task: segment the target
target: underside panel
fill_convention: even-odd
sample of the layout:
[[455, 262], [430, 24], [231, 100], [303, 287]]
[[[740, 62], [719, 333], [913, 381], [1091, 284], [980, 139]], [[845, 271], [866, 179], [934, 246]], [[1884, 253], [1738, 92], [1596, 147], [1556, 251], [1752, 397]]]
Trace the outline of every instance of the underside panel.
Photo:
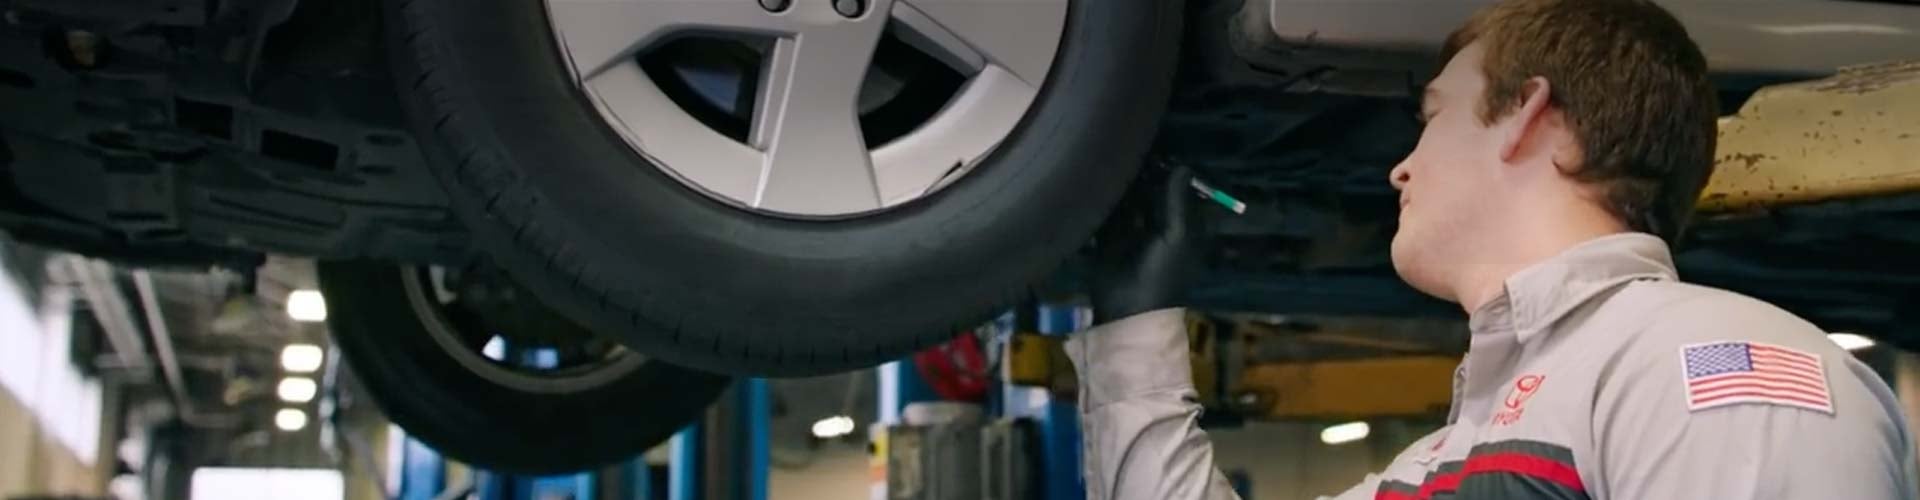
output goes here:
[[[1843, 66], [1910, 59], [1920, 55], [1920, 5], [1823, 0], [1655, 0], [1679, 18], [1702, 48], [1716, 72], [1734, 75], [1826, 75]], [[1268, 25], [1284, 50], [1325, 49], [1436, 55], [1444, 39], [1477, 9], [1493, 0], [1265, 0]]]

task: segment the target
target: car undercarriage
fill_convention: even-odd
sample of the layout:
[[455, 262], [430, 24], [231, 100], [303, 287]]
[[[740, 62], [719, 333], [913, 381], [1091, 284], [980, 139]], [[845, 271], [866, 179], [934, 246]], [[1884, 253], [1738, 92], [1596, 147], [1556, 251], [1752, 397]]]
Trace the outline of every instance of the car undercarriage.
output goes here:
[[[1065, 36], [1033, 36], [1065, 66], [1033, 70], [1034, 60], [996, 61], [960, 30], [933, 21], [937, 3], [894, 0], [887, 19], [842, 11], [802, 28], [797, 3], [762, 2], [741, 25], [700, 25], [605, 40], [576, 32], [493, 37], [486, 28], [548, 23], [461, 9], [552, 14], [552, 2], [335, 0], [0, 1], [0, 228], [12, 240], [101, 260], [53, 258], [102, 291], [157, 277], [166, 293], [206, 293], [187, 316], [226, 317], [278, 305], [294, 289], [323, 292], [336, 308], [327, 330], [386, 414], [448, 454], [506, 470], [547, 473], [605, 464], [664, 439], [738, 376], [802, 376], [861, 369], [937, 344], [1017, 306], [1086, 302], [1097, 241], [1087, 241], [1139, 170], [1179, 166], [1246, 205], [1243, 212], [1205, 205], [1205, 271], [1187, 294], [1192, 306], [1253, 329], [1357, 331], [1333, 342], [1274, 334], [1237, 348], [1291, 363], [1391, 352], [1421, 354], [1420, 372], [1441, 372], [1467, 345], [1460, 306], [1422, 295], [1396, 276], [1390, 251], [1401, 206], [1387, 175], [1421, 139], [1421, 91], [1440, 64], [1433, 44], [1400, 43], [1452, 20], [1350, 29], [1305, 29], [1313, 23], [1371, 18], [1392, 1], [1318, 10], [1306, 21], [1273, 13], [1296, 0], [1126, 2], [1134, 17], [1051, 0]], [[1914, 99], [1915, 62], [1848, 69], [1824, 59], [1796, 66], [1751, 58], [1714, 77], [1722, 118], [1719, 170], [1691, 227], [1673, 249], [1683, 279], [1770, 301], [1830, 331], [1860, 332], [1905, 349], [1920, 349], [1912, 323], [1920, 306], [1920, 190], [1905, 129], [1916, 118], [1873, 99]], [[913, 169], [915, 179], [849, 202], [826, 196], [769, 196], [778, 133], [768, 132], [768, 83], [797, 40], [835, 22], [876, 30], [862, 78], [816, 70], [859, 91], [830, 93], [853, 107], [852, 125], [869, 167]], [[1012, 95], [1013, 111], [970, 121], [948, 115], [965, 103]], [[673, 135], [630, 125], [668, 107], [686, 112], [660, 121], [691, 125]], [[701, 177], [708, 153], [760, 178]], [[648, 80], [638, 91], [596, 88], [595, 73]], [[1089, 19], [1154, 35], [1136, 39], [1075, 24]], [[219, 387], [221, 374], [188, 366], [190, 385]], [[246, 362], [271, 369], [270, 349], [248, 345]], [[1872, 3], [1834, 19], [1884, 14], [1892, 4]], [[499, 429], [519, 429], [508, 444], [474, 442]], [[546, 408], [564, 408], [579, 418], [548, 426]], [[1897, 40], [1867, 47], [1865, 58], [1902, 50]], [[1116, 55], [1121, 41], [1168, 53]], [[663, 393], [658, 408], [619, 397]], [[170, 398], [220, 406], [214, 393]], [[591, 26], [597, 3], [572, 12]], [[592, 55], [625, 73], [586, 67]], [[949, 142], [915, 139], [940, 132], [963, 137]], [[124, 320], [114, 335], [143, 335]]]
[[[150, 11], [18, 0], [11, 2], [0, 64], [4, 117], [0, 159], [11, 175], [0, 194], [0, 222], [18, 239], [143, 263], [249, 270], [269, 254], [458, 264], [474, 257], [465, 231], [449, 212], [393, 102], [374, 1], [153, 2]], [[1209, 306], [1275, 313], [1458, 315], [1455, 309], [1419, 295], [1394, 280], [1385, 252], [1396, 209], [1385, 172], [1411, 148], [1419, 129], [1413, 92], [1431, 61], [1403, 61], [1398, 70], [1300, 62], [1340, 58], [1293, 57], [1279, 62], [1245, 18], [1263, 13], [1226, 1], [1194, 3], [1175, 93], [1151, 155], [1154, 160], [1188, 165], [1250, 204], [1246, 214], [1213, 213], [1212, 273], [1195, 295]], [[1917, 250], [1911, 234], [1920, 199], [1897, 195], [1706, 214], [1679, 255], [1687, 277], [1787, 304], [1801, 314], [1850, 328], [1893, 329], [1920, 281], [1920, 267], [1899, 257]], [[1747, 78], [1722, 87], [1723, 109], [1730, 115], [1759, 87], [1795, 77]], [[1867, 237], [1873, 244], [1834, 245]]]

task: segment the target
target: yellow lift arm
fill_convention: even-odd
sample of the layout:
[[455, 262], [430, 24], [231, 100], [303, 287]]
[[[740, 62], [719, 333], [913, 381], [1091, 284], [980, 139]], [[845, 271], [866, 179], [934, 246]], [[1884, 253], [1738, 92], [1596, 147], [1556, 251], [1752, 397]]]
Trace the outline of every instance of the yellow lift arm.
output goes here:
[[1716, 167], [1698, 207], [1705, 212], [1729, 212], [1779, 205], [1920, 191], [1920, 61], [1847, 68], [1827, 79], [1770, 86], [1757, 92], [1736, 115], [1721, 119]]

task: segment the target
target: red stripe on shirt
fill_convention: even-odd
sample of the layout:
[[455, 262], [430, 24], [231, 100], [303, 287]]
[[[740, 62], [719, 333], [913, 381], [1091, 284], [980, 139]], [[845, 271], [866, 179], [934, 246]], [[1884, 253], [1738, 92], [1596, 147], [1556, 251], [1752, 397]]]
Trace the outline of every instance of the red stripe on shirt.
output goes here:
[[1461, 482], [1466, 478], [1476, 474], [1497, 473], [1509, 473], [1554, 483], [1577, 493], [1585, 493], [1584, 485], [1579, 478], [1577, 470], [1572, 465], [1548, 458], [1517, 452], [1503, 452], [1469, 457], [1458, 472], [1430, 475], [1419, 487], [1417, 492], [1410, 494], [1403, 491], [1390, 490], [1384, 487], [1376, 491], [1375, 500], [1427, 500], [1438, 494], [1456, 492]]
[[1462, 473], [1453, 473], [1435, 475], [1422, 484], [1418, 490], [1416, 498], [1420, 500], [1430, 499], [1434, 495], [1439, 493], [1456, 491], [1459, 483], [1462, 479]]
[[1498, 472], [1511, 473], [1543, 480], [1560, 485], [1576, 492], [1584, 492], [1585, 488], [1579, 477], [1577, 470], [1570, 465], [1550, 459], [1521, 453], [1507, 452], [1470, 457], [1464, 465], [1461, 474], [1468, 475], [1479, 473]]
[[1403, 492], [1386, 490], [1383, 489], [1376, 492], [1375, 500], [1419, 500], [1420, 497]]

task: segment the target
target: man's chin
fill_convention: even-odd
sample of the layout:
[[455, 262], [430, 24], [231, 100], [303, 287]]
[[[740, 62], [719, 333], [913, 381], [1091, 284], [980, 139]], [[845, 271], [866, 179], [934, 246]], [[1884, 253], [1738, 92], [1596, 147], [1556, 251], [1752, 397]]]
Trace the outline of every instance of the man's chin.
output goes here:
[[1438, 298], [1447, 299], [1436, 292], [1425, 283], [1428, 276], [1422, 276], [1421, 270], [1419, 246], [1413, 242], [1413, 238], [1405, 237], [1404, 230], [1395, 234], [1390, 245], [1390, 259], [1396, 275], [1404, 282], [1422, 293]]
[[1408, 272], [1412, 267], [1413, 255], [1414, 251], [1411, 244], [1401, 231], [1395, 233], [1390, 244], [1390, 259], [1396, 274], [1400, 276], [1402, 280], [1409, 280]]

